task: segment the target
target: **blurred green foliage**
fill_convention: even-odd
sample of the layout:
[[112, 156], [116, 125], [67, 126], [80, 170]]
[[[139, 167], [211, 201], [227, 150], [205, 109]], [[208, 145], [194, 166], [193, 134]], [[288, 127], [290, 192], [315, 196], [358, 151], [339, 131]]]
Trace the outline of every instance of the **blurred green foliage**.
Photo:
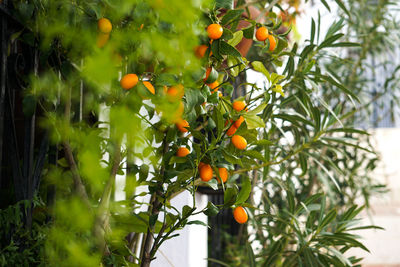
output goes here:
[[[258, 266], [348, 266], [358, 261], [343, 255], [351, 247], [365, 248], [351, 232], [360, 209], [354, 205], [356, 197], [363, 193], [366, 205], [370, 194], [384, 186], [373, 184], [373, 179], [361, 173], [361, 169], [374, 170], [376, 158], [366, 139], [369, 135], [354, 124], [355, 111], [363, 101], [353, 85], [356, 81], [349, 83], [336, 74], [326, 66], [325, 59], [334, 48], [361, 47], [352, 40], [345, 40], [340, 30], [346, 25], [343, 20], [333, 24], [326, 36], [319, 36], [319, 22], [313, 22], [310, 39], [303, 45], [289, 44], [287, 37], [289, 31], [279, 32], [282, 21], [271, 9], [281, 7], [277, 2], [259, 1], [253, 5], [262, 11], [265, 26], [277, 41], [276, 49], [270, 51], [270, 43], [254, 41], [248, 60], [234, 47], [243, 39], [253, 39], [254, 31], [262, 25], [250, 15], [247, 2], [238, 1], [233, 9], [233, 1], [126, 0], [106, 1], [34, 0], [30, 1], [13, 1], [16, 8], [15, 14], [33, 34], [33, 44], [40, 52], [40, 72], [31, 74], [29, 91], [25, 97], [41, 110], [40, 125], [50, 132], [52, 145], [58, 145], [60, 157], [57, 164], [46, 164], [38, 196], [44, 198], [45, 186], [55, 185], [57, 194], [55, 204], [45, 213], [51, 220], [46, 236], [45, 253], [40, 255], [41, 263], [53, 266], [149, 266], [160, 246], [188, 224], [206, 224], [199, 221], [191, 221], [191, 216], [202, 212], [212, 217], [221, 210], [239, 206], [246, 206], [254, 232], [243, 233], [242, 238], [227, 249], [231, 263]], [[217, 205], [210, 202], [204, 210], [197, 209], [194, 195], [199, 185], [223, 190], [225, 204]], [[200, 162], [211, 165], [216, 178], [219, 166], [229, 170], [230, 176], [226, 183], [219, 184], [215, 178], [208, 182], [200, 181], [198, 172]], [[233, 146], [226, 132], [241, 115], [245, 120], [235, 132], [247, 140], [247, 148], [242, 151]], [[185, 189], [193, 194], [193, 204], [178, 211], [169, 201]], [[250, 68], [265, 75], [265, 85], [261, 87], [239, 79]], [[129, 90], [123, 90], [118, 82], [122, 76], [134, 72], [139, 78], [138, 84]], [[220, 39], [209, 41], [205, 28], [212, 22], [223, 26], [224, 33]], [[212, 67], [219, 73], [217, 90], [203, 81], [206, 67]], [[100, 18], [108, 18], [112, 24], [111, 34], [101, 33], [96, 26]], [[116, 195], [115, 182], [117, 175], [126, 175], [123, 197]], [[167, 89], [184, 87], [184, 97], [171, 98]], [[236, 111], [232, 107], [233, 100], [243, 100], [249, 110]], [[188, 134], [181, 133], [175, 124], [182, 119], [188, 120]], [[232, 100], [233, 91], [247, 86], [246, 95]], [[190, 147], [191, 153], [185, 157], [176, 156], [177, 148]], [[199, 43], [207, 46], [204, 57], [196, 58]], [[243, 13], [247, 16], [248, 28], [238, 29]], [[150, 93], [144, 82], [150, 82], [155, 88], [155, 94]], [[340, 1], [336, 1], [345, 13], [349, 12]]]

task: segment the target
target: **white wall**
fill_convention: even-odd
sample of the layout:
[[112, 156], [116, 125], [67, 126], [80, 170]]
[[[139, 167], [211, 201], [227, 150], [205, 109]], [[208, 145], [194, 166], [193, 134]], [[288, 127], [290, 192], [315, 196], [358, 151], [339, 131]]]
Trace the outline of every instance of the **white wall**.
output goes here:
[[[181, 235], [171, 239], [162, 244], [159, 250], [156, 254], [156, 258], [151, 265], [153, 267], [207, 267], [207, 261], [205, 260], [207, 257], [207, 227], [199, 225], [190, 225], [183, 228], [183, 229], [177, 232]], [[171, 205], [175, 206], [180, 211], [184, 205], [192, 206], [192, 195], [186, 191], [176, 197], [171, 201]], [[196, 193], [196, 206], [199, 210], [205, 207], [208, 201], [208, 196]], [[189, 218], [192, 220], [200, 220], [207, 223], [207, 216], [203, 214], [199, 214]]]
[[364, 230], [356, 232], [363, 238], [362, 242], [372, 253], [368, 253], [360, 249], [351, 250], [350, 253], [365, 258], [362, 262], [364, 266], [378, 266], [382, 267], [391, 266], [400, 266], [400, 246], [399, 242], [400, 238], [400, 140], [400, 128], [379, 128], [372, 131], [375, 142], [375, 147], [379, 152], [381, 159], [377, 169], [374, 173], [376, 178], [383, 183], [387, 183], [390, 192], [379, 198], [375, 198], [371, 199], [371, 212], [370, 217], [365, 213], [360, 216], [364, 218], [362, 222], [365, 225], [375, 224], [386, 229], [384, 230]]

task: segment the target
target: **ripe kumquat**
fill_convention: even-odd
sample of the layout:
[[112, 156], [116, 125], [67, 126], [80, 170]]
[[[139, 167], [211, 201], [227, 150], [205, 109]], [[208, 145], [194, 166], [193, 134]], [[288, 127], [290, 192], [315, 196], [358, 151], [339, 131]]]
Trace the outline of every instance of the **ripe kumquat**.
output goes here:
[[109, 19], [105, 18], [102, 18], [98, 20], [98, 28], [101, 33], [108, 34], [112, 31], [112, 25]]
[[219, 180], [218, 178], [218, 182], [221, 183], [221, 179], [224, 184], [227, 181], [228, 177], [228, 170], [226, 168], [222, 167], [220, 167], [219, 169], [218, 167], [218, 171], [220, 178]]
[[138, 76], [135, 74], [125, 74], [120, 81], [120, 84], [123, 89], [128, 90], [132, 88], [137, 85], [138, 81]]
[[265, 27], [261, 27], [257, 29], [256, 34], [256, 39], [259, 41], [265, 41], [268, 37], [269, 36], [268, 29]]
[[244, 121], [244, 117], [242, 116], [240, 116], [239, 119], [234, 122], [235, 127], [237, 128], [241, 127], [240, 126]]
[[239, 135], [233, 135], [231, 139], [232, 143], [237, 149], [242, 150], [246, 148], [247, 144], [247, 143], [246, 139]]
[[223, 27], [218, 24], [210, 24], [207, 28], [207, 33], [209, 38], [214, 40], [216, 39], [218, 39], [222, 36], [223, 32]]
[[202, 181], [207, 182], [211, 180], [213, 176], [213, 172], [212, 168], [209, 164], [205, 164], [199, 168], [200, 177]]
[[155, 93], [155, 89], [153, 85], [148, 81], [143, 81], [143, 85], [154, 95]]
[[244, 101], [242, 101], [236, 100], [238, 101], [234, 101], [232, 107], [233, 105], [233, 109], [237, 111], [240, 111], [244, 109], [246, 105]]
[[188, 155], [189, 153], [190, 155], [190, 150], [188, 148], [184, 147], [179, 147], [176, 153], [176, 156], [179, 157], [184, 157]]
[[187, 126], [188, 127], [189, 127], [189, 123], [185, 120], [181, 119], [180, 120], [179, 119], [177, 123], [176, 121], [176, 125], [178, 129], [178, 130], [184, 133], [184, 132], [188, 132]]
[[236, 207], [233, 212], [234, 219], [240, 224], [243, 224], [247, 222], [248, 218], [248, 217], [247, 213], [243, 207], [239, 206], [240, 207]]

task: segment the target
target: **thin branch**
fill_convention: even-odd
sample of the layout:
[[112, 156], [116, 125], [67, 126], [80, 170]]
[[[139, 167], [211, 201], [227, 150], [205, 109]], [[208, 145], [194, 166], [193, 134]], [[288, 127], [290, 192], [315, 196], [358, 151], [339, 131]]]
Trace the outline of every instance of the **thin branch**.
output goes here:
[[[73, 155], [72, 149], [68, 140], [65, 140], [63, 143], [64, 150], [66, 159], [69, 165], [71, 171], [74, 184], [74, 188], [79, 196], [82, 200], [89, 208], [91, 207], [87, 193], [85, 187], [79, 174], [79, 171]], [[71, 87], [69, 87], [67, 92], [67, 96], [65, 104], [64, 115], [65, 119], [69, 122], [70, 122], [71, 110], [71, 95], [72, 91]]]
[[[149, 267], [152, 259], [151, 256], [151, 249], [153, 241], [154, 238], [152, 234], [154, 231], [154, 226], [150, 226], [152, 227], [148, 227], [146, 236], [144, 240], [143, 247], [141, 254], [141, 267]], [[151, 204], [152, 208], [151, 213], [153, 215], [158, 215], [160, 211], [160, 208], [161, 204], [158, 197], [163, 193], [161, 192], [159, 188], [152, 196], [151, 200]], [[167, 153], [169, 145], [168, 146], [167, 137], [165, 134], [164, 138], [162, 146], [163, 146], [162, 156], [163, 156]], [[161, 162], [162, 166], [160, 170], [160, 178], [164, 179], [165, 168], [165, 164], [163, 161]], [[159, 235], [163, 234], [160, 231]], [[162, 184], [158, 186], [162, 187]]]

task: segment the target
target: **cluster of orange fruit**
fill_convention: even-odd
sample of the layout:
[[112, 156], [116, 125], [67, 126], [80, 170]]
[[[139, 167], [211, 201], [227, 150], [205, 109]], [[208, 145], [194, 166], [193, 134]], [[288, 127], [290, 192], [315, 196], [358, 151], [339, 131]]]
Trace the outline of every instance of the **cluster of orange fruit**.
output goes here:
[[268, 38], [269, 44], [269, 50], [272, 51], [275, 49], [276, 45], [276, 39], [270, 34], [269, 33], [267, 28], [265, 27], [261, 27], [257, 29], [256, 34], [256, 38], [258, 41], [262, 41], [265, 42]]
[[104, 46], [108, 41], [112, 30], [112, 23], [106, 18], [102, 18], [98, 20], [98, 28], [99, 32], [97, 40], [97, 46], [100, 48]]
[[[174, 121], [177, 128], [180, 132], [184, 133], [188, 132], [189, 122], [181, 117], [184, 107], [181, 100], [184, 95], [184, 89], [182, 85], [168, 87], [164, 86], [164, 93], [166, 94], [168, 101], [173, 102], [179, 100], [180, 102], [178, 114], [178, 118]], [[235, 135], [236, 131], [244, 121], [243, 115], [230, 126], [226, 133], [231, 138], [231, 142], [238, 150], [244, 150], [247, 145], [246, 139], [239, 135]], [[111, 22], [105, 18], [101, 18], [98, 22], [99, 35], [98, 38], [98, 46], [103, 47], [108, 41], [112, 28]], [[206, 68], [205, 77], [203, 80], [206, 85], [210, 87], [213, 93], [218, 92], [219, 82], [217, 82], [218, 74], [212, 66]], [[129, 73], [123, 76], [120, 81], [120, 86], [125, 90], [130, 90], [138, 84], [140, 79], [137, 74]], [[208, 164], [200, 162], [198, 167], [200, 179], [205, 182], [210, 181], [214, 175], [213, 168]], [[224, 29], [218, 24], [210, 24], [207, 28], [207, 33], [211, 41], [221, 38]], [[238, 206], [233, 211], [234, 217], [237, 222], [242, 224], [246, 222], [248, 217], [244, 207]], [[223, 167], [219, 167], [216, 177], [219, 183], [224, 183], [228, 180], [229, 174], [227, 169]], [[185, 147], [179, 147], [176, 153], [176, 157], [185, 157], [191, 153], [189, 149]], [[235, 101], [233, 104], [233, 109], [239, 112], [245, 109], [246, 104], [242, 101]], [[203, 57], [208, 48], [206, 45], [200, 45], [195, 52], [196, 56]], [[155, 95], [155, 89], [150, 81], [141, 81], [151, 94]], [[221, 97], [223, 95], [219, 93]]]

